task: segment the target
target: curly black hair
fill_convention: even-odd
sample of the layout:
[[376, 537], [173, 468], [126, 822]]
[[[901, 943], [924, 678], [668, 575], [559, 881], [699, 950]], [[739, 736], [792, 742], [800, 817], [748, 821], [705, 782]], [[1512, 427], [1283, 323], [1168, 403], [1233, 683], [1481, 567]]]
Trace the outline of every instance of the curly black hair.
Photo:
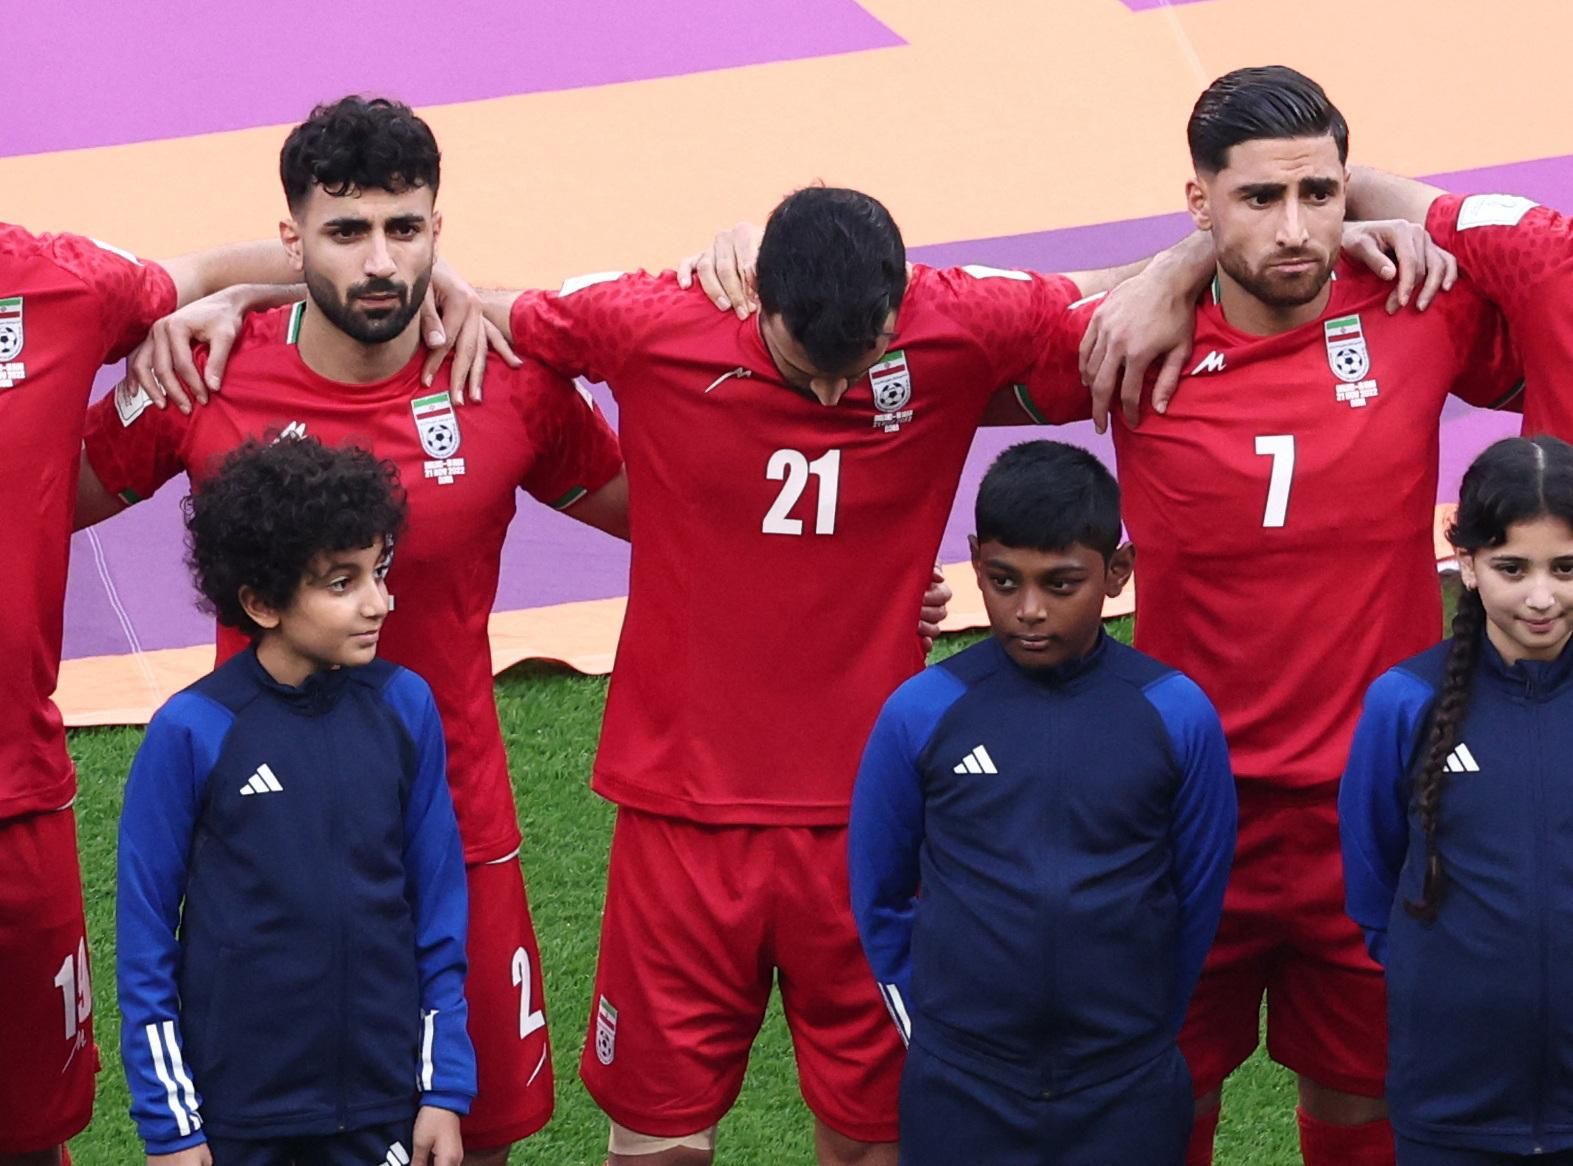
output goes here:
[[269, 441], [249, 440], [225, 457], [216, 473], [202, 482], [183, 502], [187, 541], [187, 562], [201, 596], [199, 606], [223, 624], [255, 636], [262, 630], [247, 614], [240, 600], [241, 587], [249, 587], [266, 605], [282, 611], [291, 604], [313, 559], [320, 554], [371, 547], [380, 536], [389, 547], [404, 527], [407, 508], [396, 465], [355, 446], [328, 447], [312, 437]]
[[376, 188], [399, 194], [411, 188], [429, 187], [435, 197], [440, 181], [440, 153], [432, 130], [407, 105], [390, 99], [353, 95], [315, 107], [310, 117], [291, 132], [280, 154], [280, 174], [289, 207], [297, 211], [315, 185], [334, 197]]

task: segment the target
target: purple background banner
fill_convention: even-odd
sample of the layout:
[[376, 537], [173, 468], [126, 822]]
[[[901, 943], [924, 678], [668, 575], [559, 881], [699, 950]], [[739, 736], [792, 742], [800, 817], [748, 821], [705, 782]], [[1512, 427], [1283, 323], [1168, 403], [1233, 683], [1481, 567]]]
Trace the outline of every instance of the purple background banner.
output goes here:
[[161, 0], [157, 3], [76, 0], [67, 31], [56, 3], [8, 3], [4, 15], [8, 110], [0, 135], [0, 156], [23, 155], [292, 123], [315, 103], [347, 92], [394, 93], [417, 107], [584, 87], [896, 46], [905, 42], [852, 0], [518, 0], [383, 1], [376, 4], [326, 4], [311, 0], [277, 0], [265, 5], [214, 4], [209, 0]]

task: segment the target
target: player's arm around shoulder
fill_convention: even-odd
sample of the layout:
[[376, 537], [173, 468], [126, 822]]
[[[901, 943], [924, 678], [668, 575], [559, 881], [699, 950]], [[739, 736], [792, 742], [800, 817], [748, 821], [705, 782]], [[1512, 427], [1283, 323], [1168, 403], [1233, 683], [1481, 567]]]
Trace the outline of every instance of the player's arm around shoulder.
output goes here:
[[1433, 686], [1404, 667], [1395, 667], [1376, 679], [1368, 689], [1339, 787], [1338, 813], [1346, 886], [1347, 913], [1363, 929], [1371, 955], [1380, 963], [1385, 959], [1386, 931], [1408, 847], [1408, 782], [1423, 728], [1436, 695]]
[[415, 747], [415, 767], [404, 811], [404, 863], [407, 892], [414, 919], [423, 1029], [417, 1071], [422, 1105], [460, 1114], [467, 1113], [476, 1091], [475, 1053], [467, 1032], [467, 1006], [464, 994], [468, 906], [463, 850], [448, 785], [446, 749], [440, 717], [429, 686], [417, 674], [401, 667], [392, 674], [383, 693]]

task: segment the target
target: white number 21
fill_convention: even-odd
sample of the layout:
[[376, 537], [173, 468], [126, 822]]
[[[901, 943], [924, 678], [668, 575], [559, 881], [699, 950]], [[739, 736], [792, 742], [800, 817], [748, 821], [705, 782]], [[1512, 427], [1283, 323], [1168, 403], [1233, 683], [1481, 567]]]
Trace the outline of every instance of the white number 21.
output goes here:
[[763, 520], [762, 531], [768, 534], [802, 535], [804, 527], [803, 519], [789, 516], [804, 492], [810, 475], [817, 478], [819, 483], [814, 529], [815, 534], [834, 534], [839, 481], [840, 449], [831, 450], [811, 462], [799, 450], [779, 449], [770, 456], [765, 473], [766, 479], [783, 482], [781, 489]]
[[1295, 440], [1293, 435], [1262, 435], [1255, 438], [1255, 454], [1272, 458], [1269, 484], [1263, 520], [1264, 528], [1282, 528], [1285, 524], [1295, 464]]

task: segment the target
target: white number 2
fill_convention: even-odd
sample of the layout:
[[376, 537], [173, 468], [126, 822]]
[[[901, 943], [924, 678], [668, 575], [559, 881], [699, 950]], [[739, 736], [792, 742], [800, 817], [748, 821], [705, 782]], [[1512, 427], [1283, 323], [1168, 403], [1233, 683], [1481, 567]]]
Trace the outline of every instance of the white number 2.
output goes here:
[[780, 448], [769, 457], [765, 473], [766, 479], [783, 482], [782, 488], [763, 520], [762, 531], [768, 534], [802, 535], [804, 521], [789, 516], [804, 492], [810, 475], [820, 479], [814, 529], [815, 534], [834, 534], [838, 494], [840, 450], [830, 450], [812, 462], [800, 451]]
[[1272, 458], [1269, 484], [1263, 520], [1264, 528], [1282, 528], [1285, 524], [1295, 464], [1295, 440], [1293, 435], [1263, 435], [1255, 437], [1255, 454]]
[[545, 1026], [543, 1010], [531, 1008], [532, 999], [531, 964], [528, 952], [522, 947], [518, 947], [512, 956], [512, 982], [520, 990], [519, 1036], [521, 1040]]
[[92, 1009], [91, 989], [85, 944], [85, 939], [79, 941], [74, 958], [70, 953], [66, 956], [52, 983], [63, 993], [64, 1035], [67, 1040], [73, 1040], [77, 1035], [79, 1029], [90, 1017]]

